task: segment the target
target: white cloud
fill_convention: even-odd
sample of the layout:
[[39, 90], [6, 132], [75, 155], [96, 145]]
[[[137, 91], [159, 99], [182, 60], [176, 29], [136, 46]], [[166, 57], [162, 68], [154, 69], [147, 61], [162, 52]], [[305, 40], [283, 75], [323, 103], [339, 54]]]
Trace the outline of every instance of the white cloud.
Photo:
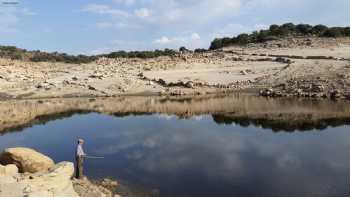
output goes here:
[[140, 18], [145, 18], [150, 16], [150, 10], [146, 8], [142, 8], [140, 9], [136, 9], [134, 12], [135, 15]]
[[32, 16], [37, 14], [30, 9], [28, 8], [23, 8], [19, 10], [20, 14], [27, 16]]
[[36, 13], [32, 11], [28, 8], [21, 8], [13, 6], [7, 6], [9, 7], [4, 6], [0, 6], [0, 32], [7, 33], [19, 31], [17, 29], [17, 25], [20, 20], [21, 17], [25, 16], [29, 16], [36, 15]]
[[181, 36], [171, 37], [163, 36], [160, 38], [154, 40], [153, 43], [154, 44], [158, 45], [159, 47], [172, 48], [178, 48], [182, 46], [187, 46], [185, 47], [193, 48], [202, 47], [203, 41], [202, 43], [201, 38], [199, 34], [197, 33], [193, 33], [187, 36]]
[[96, 26], [100, 29], [108, 29], [113, 27], [115, 25], [113, 23], [109, 22], [99, 22], [95, 24], [97, 25]]
[[109, 22], [99, 22], [95, 24], [98, 29], [137, 29], [141, 28], [141, 26], [134, 24], [127, 23], [121, 22], [115, 22], [117, 23]]
[[107, 5], [99, 4], [89, 4], [83, 8], [82, 11], [96, 14], [105, 15], [105, 14], [110, 15], [116, 17], [127, 17], [129, 16], [128, 12], [122, 11], [124, 10], [114, 9]]
[[128, 6], [134, 5], [135, 4], [135, 0], [113, 0], [114, 3], [121, 4]]
[[[235, 13], [241, 5], [241, 0], [209, 0], [195, 1], [191, 0], [187, 1], [163, 0], [153, 0], [151, 1], [142, 1], [142, 7], [135, 8], [132, 12], [115, 8], [113, 5], [101, 4], [89, 4], [82, 9], [83, 11], [96, 14], [129, 17], [129, 20], [135, 21], [135, 20], [139, 19], [138, 23], [143, 23], [146, 18], [147, 22], [159, 25], [168, 25], [169, 23], [188, 24], [207, 22], [209, 20], [214, 20], [218, 17], [228, 15]], [[129, 5], [138, 5], [135, 0], [114, 0], [115, 3]]]
[[201, 38], [198, 33], [192, 33], [191, 38], [193, 40], [200, 40]]
[[147, 42], [143, 41], [139, 41], [135, 40], [131, 41], [123, 40], [113, 40], [103, 47], [101, 47], [88, 51], [85, 52], [85, 54], [93, 55], [107, 53], [123, 50], [128, 51], [135, 51], [148, 50], [152, 50], [151, 46]]
[[247, 26], [240, 24], [230, 23], [221, 28], [217, 31], [216, 31], [212, 34], [211, 39], [215, 38], [228, 37], [232, 37], [237, 35], [241, 33], [248, 33], [253, 31], [256, 30], [267, 29], [265, 28], [269, 27], [263, 24], [257, 24], [253, 26]]
[[222, 28], [221, 28], [216, 32], [215, 32], [213, 37], [231, 37], [238, 34], [243, 32], [247, 32], [249, 28], [240, 24], [227, 24], [227, 25]]
[[241, 0], [207, 0], [195, 1], [191, 0], [187, 1], [161, 0], [152, 0], [154, 1], [149, 1], [148, 8], [152, 8], [153, 12], [152, 19], [147, 21], [152, 22], [158, 24], [163, 24], [176, 23], [187, 24], [196, 22], [197, 23], [207, 22], [209, 20], [213, 20], [218, 17], [223, 16], [228, 14], [232, 15], [239, 8], [241, 4]]
[[17, 17], [15, 8], [9, 7], [11, 8], [6, 8], [0, 7], [0, 32], [12, 32], [16, 31], [16, 25], [19, 20], [19, 18]]
[[160, 38], [155, 40], [154, 43], [159, 44], [167, 44], [173, 41], [168, 38], [169, 37], [164, 36]]

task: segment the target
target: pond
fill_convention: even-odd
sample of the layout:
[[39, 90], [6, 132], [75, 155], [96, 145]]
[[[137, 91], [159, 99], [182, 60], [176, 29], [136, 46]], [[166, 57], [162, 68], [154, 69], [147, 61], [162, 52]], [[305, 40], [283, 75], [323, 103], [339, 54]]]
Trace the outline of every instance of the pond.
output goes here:
[[104, 159], [87, 159], [85, 167], [87, 176], [93, 178], [112, 177], [135, 188], [142, 188], [149, 191], [155, 196], [243, 196], [247, 197], [278, 196], [302, 197], [317, 196], [350, 196], [350, 166], [350, 133], [348, 124], [350, 119], [349, 103], [344, 102], [280, 99], [265, 99], [249, 96], [235, 95], [215, 98], [181, 99], [157, 98], [133, 98], [69, 100], [39, 100], [2, 102], [0, 114], [3, 118], [0, 140], [0, 149], [19, 146], [31, 147], [52, 157], [56, 162], [65, 160], [73, 161], [76, 138], [84, 138], [86, 153], [104, 157]]

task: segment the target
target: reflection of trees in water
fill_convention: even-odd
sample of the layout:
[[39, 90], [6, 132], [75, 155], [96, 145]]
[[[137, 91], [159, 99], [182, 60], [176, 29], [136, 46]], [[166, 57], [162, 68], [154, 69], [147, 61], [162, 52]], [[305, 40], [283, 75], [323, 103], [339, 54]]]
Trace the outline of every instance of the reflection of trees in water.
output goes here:
[[119, 117], [120, 118], [130, 116], [139, 116], [148, 115], [152, 115], [152, 113], [148, 113], [134, 112], [118, 112], [111, 114], [115, 117]]
[[93, 112], [117, 117], [138, 116], [157, 114], [175, 115], [180, 119], [189, 119], [195, 116], [208, 115], [214, 114], [213, 117], [214, 121], [219, 124], [230, 124], [235, 123], [245, 127], [251, 125], [271, 129], [275, 131], [283, 131], [292, 132], [296, 130], [306, 131], [316, 129], [321, 130], [325, 129], [329, 126], [341, 126], [350, 122], [350, 113], [349, 102], [331, 102], [327, 100], [305, 100], [284, 98], [270, 99], [238, 94], [230, 95], [201, 96], [195, 97], [129, 97], [107, 98], [70, 99], [29, 100], [15, 101], [11, 101], [0, 103], [0, 134], [5, 132], [20, 131], [35, 124], [44, 124], [49, 121], [66, 118], [76, 114], [82, 114]]
[[287, 132], [294, 132], [298, 130], [301, 131], [308, 131], [316, 129], [317, 130], [324, 130], [330, 127], [336, 127], [344, 125], [350, 125], [350, 118], [331, 118], [314, 121], [313, 120], [301, 119], [294, 120], [286, 119], [279, 119], [273, 120], [275, 119], [261, 118], [253, 118], [246, 116], [235, 116], [224, 114], [216, 114], [212, 116], [214, 121], [218, 124], [237, 124], [243, 127], [247, 127], [252, 125], [257, 127], [261, 127], [265, 129], [271, 129], [276, 132], [286, 131]]
[[[271, 129], [275, 132], [279, 132], [283, 131], [288, 132], [302, 131], [319, 130], [324, 130], [330, 127], [336, 127], [344, 125], [350, 125], [350, 118], [331, 118], [319, 120], [310, 120], [310, 118], [288, 119], [289, 118], [281, 119], [283, 118], [275, 119], [273, 118], [269, 119], [267, 114], [264, 118], [255, 118], [247, 116], [237, 116], [230, 114], [213, 114], [212, 116], [215, 123], [220, 124], [237, 124], [243, 127], [253, 126], [262, 128], [267, 129]], [[85, 110], [73, 110], [71, 111], [61, 112], [57, 113], [38, 116], [32, 121], [25, 124], [20, 125], [0, 131], [1, 135], [11, 132], [19, 132], [34, 125], [45, 125], [46, 123], [51, 121], [65, 119], [77, 114], [84, 114], [93, 113], [93, 111]], [[137, 116], [152, 115], [155, 113], [141, 112], [117, 112], [109, 115], [120, 118], [131, 116]], [[180, 119], [190, 119], [195, 115], [188, 113], [182, 114], [171, 114], [176, 116]]]

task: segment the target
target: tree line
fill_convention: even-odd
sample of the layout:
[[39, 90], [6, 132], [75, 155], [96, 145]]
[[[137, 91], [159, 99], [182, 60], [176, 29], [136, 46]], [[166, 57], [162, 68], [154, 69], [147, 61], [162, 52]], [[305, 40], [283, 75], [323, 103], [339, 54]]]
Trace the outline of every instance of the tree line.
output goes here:
[[159, 50], [149, 51], [120, 51], [112, 52], [107, 54], [93, 55], [69, 55], [65, 53], [61, 53], [55, 52], [52, 53], [44, 52], [38, 50], [34, 51], [30, 51], [12, 46], [0, 46], [0, 58], [6, 58], [16, 60], [20, 60], [36, 62], [55, 62], [74, 63], [78, 64], [83, 63], [89, 63], [96, 60], [101, 57], [114, 58], [153, 58], [161, 56], [169, 56], [176, 55], [177, 51], [170, 49]]
[[292, 23], [287, 23], [279, 26], [275, 24], [270, 26], [269, 29], [257, 31], [255, 31], [249, 34], [244, 33], [237, 36], [230, 38], [231, 37], [217, 38], [212, 41], [209, 49], [212, 50], [234, 45], [245, 45], [251, 43], [260, 43], [290, 36], [306, 36], [329, 37], [335, 37], [333, 38], [341, 37], [345, 37], [350, 36], [350, 27], [328, 27], [324, 25], [317, 25], [313, 26], [308, 24], [300, 24], [296, 25]]

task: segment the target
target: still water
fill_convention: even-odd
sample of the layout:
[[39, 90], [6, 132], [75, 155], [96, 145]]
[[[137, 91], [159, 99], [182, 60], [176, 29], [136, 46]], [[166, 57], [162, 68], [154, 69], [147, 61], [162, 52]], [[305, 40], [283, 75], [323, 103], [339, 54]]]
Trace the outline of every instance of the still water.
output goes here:
[[130, 185], [152, 191], [155, 196], [231, 196], [262, 197], [285, 196], [289, 197], [332, 196], [343, 197], [350, 196], [350, 127], [345, 124], [338, 124], [334, 126], [323, 125], [322, 129], [295, 129], [286, 133], [281, 127], [277, 133], [275, 128], [262, 127], [258, 124], [244, 124], [236, 119], [228, 121], [223, 120], [221, 116], [211, 114], [195, 115], [183, 119], [178, 116], [165, 113], [108, 115], [100, 113], [86, 112], [58, 118], [36, 125], [0, 135], [0, 150], [9, 147], [22, 146], [31, 147], [52, 157], [56, 162], [65, 160], [73, 161], [76, 138], [85, 138], [85, 151], [90, 155], [104, 156], [104, 159], [91, 159], [86, 161], [85, 170], [88, 177], [95, 178], [111, 177]]

